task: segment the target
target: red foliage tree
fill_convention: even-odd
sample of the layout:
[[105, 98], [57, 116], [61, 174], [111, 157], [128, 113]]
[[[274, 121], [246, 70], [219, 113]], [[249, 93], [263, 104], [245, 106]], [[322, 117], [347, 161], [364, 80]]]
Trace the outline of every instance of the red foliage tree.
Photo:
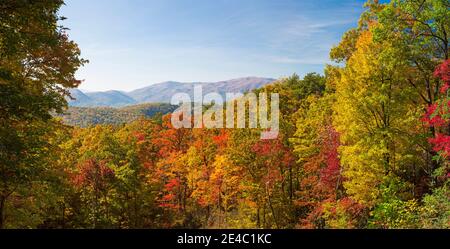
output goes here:
[[440, 89], [441, 96], [439, 100], [428, 108], [427, 112], [424, 116], [423, 120], [429, 127], [433, 127], [437, 130], [435, 137], [429, 139], [429, 141], [433, 146], [433, 150], [439, 153], [441, 157], [448, 160], [450, 156], [450, 98], [449, 94], [450, 82], [450, 58], [438, 66], [434, 72], [434, 76], [440, 79], [443, 83]]
[[86, 186], [92, 186], [96, 190], [101, 191], [105, 191], [110, 180], [112, 180], [115, 176], [114, 171], [107, 166], [105, 161], [98, 161], [94, 159], [89, 159], [79, 165], [78, 172], [73, 175], [73, 183], [77, 186], [81, 187]]

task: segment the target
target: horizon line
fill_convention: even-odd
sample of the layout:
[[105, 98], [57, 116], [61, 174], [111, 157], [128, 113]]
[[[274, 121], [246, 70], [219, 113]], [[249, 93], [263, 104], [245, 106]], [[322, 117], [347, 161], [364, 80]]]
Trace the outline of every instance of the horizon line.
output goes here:
[[84, 83], [82, 83], [77, 87], [73, 88], [69, 88], [69, 90], [77, 89], [78, 90], [84, 93], [106, 92], [110, 91], [114, 91], [123, 92], [127, 93], [146, 88], [152, 86], [160, 84], [169, 83], [191, 84], [211, 84], [225, 82], [229, 81], [242, 79], [251, 78], [265, 79], [275, 81], [285, 78], [290, 76], [284, 76], [276, 78], [272, 77], [252, 76], [246, 76], [242, 77], [232, 78], [231, 79], [215, 81], [188, 81], [184, 82], [182, 81], [170, 80], [152, 83], [146, 85], [138, 88], [127, 90], [110, 89], [102, 90], [97, 90], [85, 89], [81, 87], [80, 86]]

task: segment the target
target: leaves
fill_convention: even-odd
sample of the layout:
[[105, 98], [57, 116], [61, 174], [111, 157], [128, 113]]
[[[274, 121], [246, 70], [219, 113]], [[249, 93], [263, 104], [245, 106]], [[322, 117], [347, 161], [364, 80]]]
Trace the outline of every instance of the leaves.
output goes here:
[[76, 87], [80, 83], [74, 76], [76, 70], [85, 63], [76, 44], [68, 39], [66, 29], [57, 25], [59, 8], [64, 1], [21, 1], [3, 0], [0, 8], [0, 228], [296, 228], [449, 228], [450, 140], [448, 33], [450, 29], [448, 3], [443, 0], [415, 1], [394, 0], [389, 3], [368, 2], [357, 26], [344, 34], [341, 41], [329, 54], [338, 64], [325, 66], [325, 76], [310, 72], [302, 78], [295, 74], [252, 92], [257, 93], [278, 93], [280, 98], [280, 129], [277, 139], [260, 140], [260, 128], [238, 129], [175, 129], [171, 122], [171, 115], [153, 114], [170, 112], [174, 106], [153, 104], [117, 109], [100, 108], [92, 109], [75, 108], [70, 110], [72, 117], [62, 116], [67, 121], [74, 120], [79, 127], [66, 126], [52, 116], [64, 109], [69, 88]]

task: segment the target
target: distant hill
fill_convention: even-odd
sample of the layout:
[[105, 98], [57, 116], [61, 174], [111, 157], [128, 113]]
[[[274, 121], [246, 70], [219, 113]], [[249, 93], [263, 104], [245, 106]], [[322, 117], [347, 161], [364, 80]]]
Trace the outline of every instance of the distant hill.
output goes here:
[[99, 107], [103, 106], [108, 107], [118, 107], [136, 104], [138, 102], [123, 92], [114, 90], [102, 92], [83, 92], [78, 89], [71, 89], [71, 95], [75, 100], [69, 100], [69, 106], [90, 107]]
[[76, 89], [70, 89], [70, 92], [72, 99], [68, 98], [67, 99], [69, 103], [69, 105], [74, 106], [78, 106], [89, 105], [94, 101], [89, 97], [86, 94], [80, 90], [75, 88]]
[[120, 108], [106, 107], [69, 107], [65, 113], [57, 116], [61, 117], [66, 124], [75, 126], [84, 127], [99, 124], [112, 124], [116, 125], [130, 122], [141, 117], [152, 117], [160, 112], [163, 115], [174, 111], [178, 107], [165, 103], [150, 103], [148, 104], [143, 104], [124, 107]]
[[132, 97], [139, 102], [170, 102], [172, 96], [176, 93], [188, 93], [192, 99], [193, 93], [194, 85], [201, 85], [203, 88], [203, 94], [213, 92], [217, 92], [223, 96], [227, 92], [237, 93], [238, 92], [244, 92], [262, 87], [276, 80], [275, 79], [252, 77], [248, 77], [246, 78], [242, 78], [225, 81], [210, 83], [183, 83], [170, 81], [152, 85], [129, 92], [128, 95]]
[[248, 77], [209, 83], [201, 82], [197, 83], [193, 82], [189, 83], [185, 83], [170, 81], [151, 85], [147, 87], [128, 92], [115, 91], [97, 92], [83, 92], [78, 89], [71, 89], [72, 96], [76, 100], [69, 100], [69, 106], [86, 107], [119, 107], [144, 103], [169, 103], [173, 95], [177, 93], [188, 93], [192, 99], [194, 86], [200, 84], [203, 88], [203, 94], [211, 92], [217, 92], [223, 96], [228, 92], [236, 93], [239, 92], [243, 93], [250, 90], [260, 88], [275, 81], [276, 79], [255, 77]]

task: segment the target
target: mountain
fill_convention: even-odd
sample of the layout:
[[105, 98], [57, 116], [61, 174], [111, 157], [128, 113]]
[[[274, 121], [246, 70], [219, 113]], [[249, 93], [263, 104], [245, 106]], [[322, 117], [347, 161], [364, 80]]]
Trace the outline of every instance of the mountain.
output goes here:
[[90, 104], [92, 101], [93, 100], [80, 90], [75, 88], [74, 89], [70, 89], [70, 91], [69, 91], [72, 98], [67, 98], [69, 105], [73, 106], [77, 106], [90, 105]]
[[216, 92], [224, 96], [226, 92], [236, 93], [239, 92], [243, 93], [250, 90], [256, 89], [273, 82], [275, 80], [270, 78], [248, 77], [245, 78], [241, 78], [224, 81], [209, 83], [202, 82], [196, 83], [183, 83], [170, 81], [152, 85], [129, 92], [128, 95], [132, 97], [139, 102], [170, 102], [172, 96], [176, 93], [188, 93], [193, 100], [193, 90], [195, 85], [202, 85], [203, 95], [212, 92]]
[[170, 81], [155, 84], [129, 92], [115, 91], [115, 90], [103, 92], [83, 92], [77, 89], [71, 89], [72, 96], [77, 100], [69, 100], [69, 106], [86, 107], [119, 107], [144, 103], [169, 103], [173, 95], [177, 93], [186, 93], [190, 95], [192, 100], [194, 86], [199, 85], [203, 86], [203, 95], [212, 92], [216, 92], [220, 94], [224, 97], [226, 92], [236, 93], [239, 92], [243, 93], [247, 91], [259, 88], [271, 83], [276, 80], [271, 78], [249, 77], [241, 78], [224, 81], [208, 83], [204, 82], [197, 82], [185, 83]]
[[134, 99], [123, 92], [114, 90], [109, 90], [111, 91], [99, 92], [89, 92], [85, 93], [92, 101], [90, 105], [93, 106], [102, 106], [117, 107], [136, 104], [137, 103]]
[[69, 99], [69, 105], [79, 107], [102, 107], [100, 106], [109, 107], [119, 107], [138, 103], [124, 92], [114, 90], [102, 92], [83, 92], [78, 89], [71, 89], [70, 92], [73, 99]]
[[164, 82], [156, 84], [129, 92], [129, 96], [133, 97], [136, 101], [141, 102], [170, 102], [171, 97], [176, 93], [182, 92], [186, 92], [190, 93], [193, 88], [193, 84], [189, 83], [182, 83], [178, 82], [168, 81], [169, 82]]

